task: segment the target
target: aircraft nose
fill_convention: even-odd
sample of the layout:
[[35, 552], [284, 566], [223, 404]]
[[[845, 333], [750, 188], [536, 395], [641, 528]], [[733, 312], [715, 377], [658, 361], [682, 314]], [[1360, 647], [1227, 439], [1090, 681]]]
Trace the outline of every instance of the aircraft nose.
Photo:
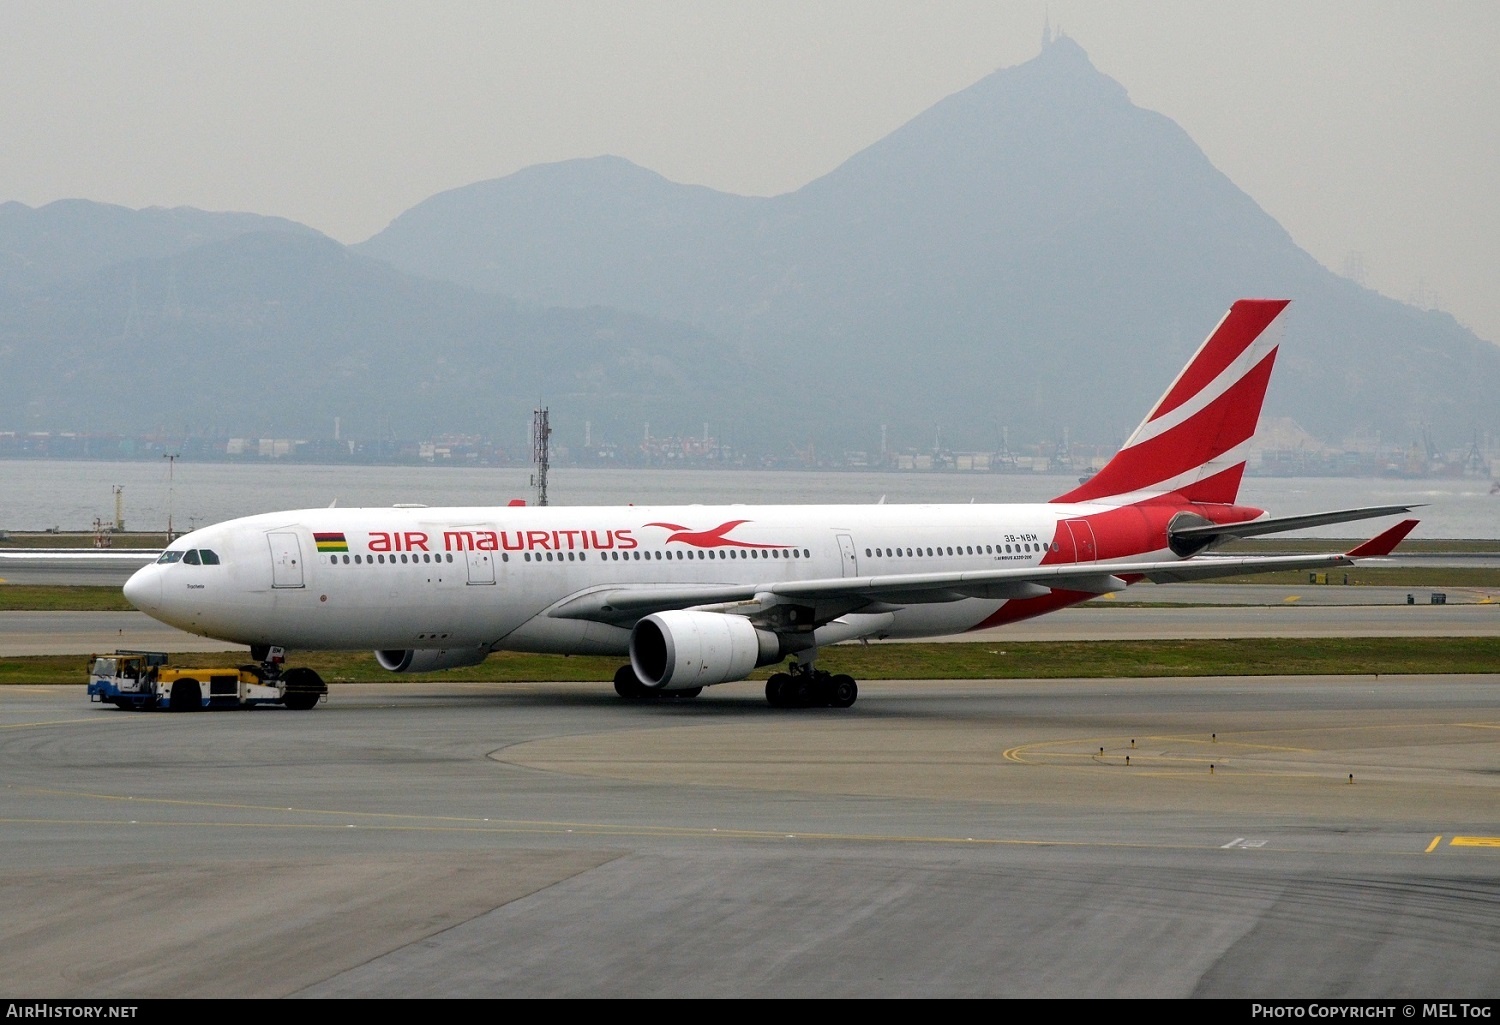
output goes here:
[[155, 565], [149, 565], [136, 571], [126, 582], [123, 587], [123, 593], [127, 600], [138, 609], [149, 613], [159, 608], [161, 604], [162, 588], [162, 581]]

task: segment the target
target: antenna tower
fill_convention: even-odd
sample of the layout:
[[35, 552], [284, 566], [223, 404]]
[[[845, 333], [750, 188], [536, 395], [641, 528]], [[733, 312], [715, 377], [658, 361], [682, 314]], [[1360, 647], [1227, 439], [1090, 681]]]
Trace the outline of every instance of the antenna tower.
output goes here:
[[550, 430], [548, 409], [544, 407], [534, 411], [532, 434], [533, 460], [537, 470], [531, 480], [536, 493], [535, 504], [540, 507], [548, 505], [547, 488], [547, 477], [549, 465], [549, 446]]
[[173, 518], [175, 463], [181, 456], [177, 453], [163, 454], [163, 458], [167, 459], [169, 464], [168, 508], [166, 541], [168, 545], [174, 540]]

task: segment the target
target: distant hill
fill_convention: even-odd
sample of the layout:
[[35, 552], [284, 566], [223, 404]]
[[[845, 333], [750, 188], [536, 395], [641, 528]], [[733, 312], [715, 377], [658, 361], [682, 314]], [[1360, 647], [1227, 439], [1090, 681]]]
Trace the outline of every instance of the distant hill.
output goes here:
[[1332, 441], [1360, 429], [1398, 440], [1430, 435], [1451, 446], [1499, 428], [1500, 350], [1442, 314], [1420, 311], [1355, 285], [1320, 266], [1257, 204], [1216, 169], [1174, 121], [1133, 105], [1122, 86], [1096, 70], [1078, 44], [1060, 37], [1030, 62], [997, 72], [939, 103], [814, 183], [774, 199], [746, 198], [673, 183], [619, 158], [567, 161], [446, 192], [417, 205], [355, 250], [415, 273], [537, 303], [610, 306], [692, 323], [748, 354], [734, 390], [755, 398], [766, 430], [794, 440], [812, 435], [870, 449], [888, 423], [893, 446], [929, 443], [938, 429], [952, 445], [991, 448], [1007, 427], [1012, 441], [1063, 435], [1105, 443], [1121, 441], [1233, 299], [1243, 296], [1290, 296], [1283, 352], [1267, 408]]
[[187, 207], [136, 210], [80, 199], [65, 199], [35, 209], [17, 202], [0, 202], [0, 287], [31, 288], [85, 275], [126, 260], [175, 255], [205, 243], [253, 232], [279, 231], [310, 236], [320, 235], [313, 229], [286, 219], [253, 214], [207, 212]]
[[532, 408], [549, 405], [560, 445], [579, 445], [587, 421], [595, 437], [632, 445], [648, 422], [654, 435], [711, 433], [746, 451], [878, 449], [884, 426], [890, 448], [993, 449], [1064, 438], [1108, 446], [1121, 441], [1236, 297], [1292, 297], [1267, 412], [1334, 442], [1357, 430], [1452, 448], [1500, 430], [1500, 350], [1446, 317], [1383, 298], [1323, 269], [1165, 117], [1138, 107], [1069, 40], [1057, 39], [1030, 62], [997, 72], [941, 102], [820, 179], [782, 197], [748, 198], [680, 184], [614, 156], [540, 166], [428, 198], [369, 241], [349, 249], [291, 220], [181, 208], [134, 211], [86, 201], [0, 205], [0, 430], [69, 430], [328, 438], [338, 416], [346, 438], [475, 433], [523, 443]]
[[542, 398], [560, 421], [579, 425], [591, 417], [601, 433], [636, 438], [655, 410], [670, 408], [694, 428], [724, 408], [709, 386], [733, 377], [734, 369], [699, 331], [607, 309], [522, 310], [510, 300], [408, 275], [309, 232], [255, 232], [212, 241], [167, 258], [126, 260], [88, 275], [26, 291], [11, 289], [0, 306], [0, 404], [10, 429], [201, 435], [329, 438], [338, 416], [345, 436], [381, 439], [470, 432], [525, 444], [531, 409]]

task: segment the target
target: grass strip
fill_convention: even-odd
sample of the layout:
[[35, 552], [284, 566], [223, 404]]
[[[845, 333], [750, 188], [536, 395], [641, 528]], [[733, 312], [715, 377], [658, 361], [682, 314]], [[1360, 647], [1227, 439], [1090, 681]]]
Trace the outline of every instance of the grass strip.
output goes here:
[[[1400, 637], [1396, 638], [1251, 638], [1247, 639], [1059, 642], [987, 642], [842, 645], [822, 649], [818, 667], [862, 679], [994, 679], [1295, 675], [1374, 675], [1492, 673], [1500, 666], [1500, 637]], [[394, 675], [381, 670], [368, 652], [294, 652], [293, 664], [309, 666], [331, 683], [459, 680], [481, 682], [611, 681], [622, 658], [495, 653], [479, 666], [431, 674]], [[85, 684], [87, 659], [78, 655], [0, 659], [0, 684]], [[173, 655], [173, 664], [202, 667], [235, 664], [246, 657], [242, 653]], [[763, 679], [778, 667], [759, 669], [753, 678]]]
[[1303, 570], [1248, 574], [1168, 585], [1177, 588], [1222, 584], [1259, 584], [1304, 587], [1339, 586], [1383, 586], [1419, 588], [1455, 588], [1500, 589], [1500, 568], [1477, 567], [1403, 566], [1358, 566], [1314, 571]]
[[89, 612], [134, 611], [134, 607], [125, 599], [120, 586], [49, 585], [20, 585], [6, 584], [0, 587], [0, 611], [68, 611]]

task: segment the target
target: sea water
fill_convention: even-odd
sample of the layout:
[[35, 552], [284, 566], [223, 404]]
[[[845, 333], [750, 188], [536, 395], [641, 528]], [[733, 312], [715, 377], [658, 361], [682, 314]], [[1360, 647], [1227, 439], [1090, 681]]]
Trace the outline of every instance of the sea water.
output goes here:
[[[126, 530], [147, 532], [184, 531], [252, 513], [319, 507], [393, 506], [397, 504], [492, 506], [519, 499], [534, 503], [529, 468], [346, 465], [322, 466], [293, 463], [100, 462], [77, 460], [0, 460], [0, 530], [86, 530], [115, 522], [116, 487]], [[1075, 476], [946, 472], [896, 472], [553, 468], [549, 477], [549, 505], [608, 505], [954, 503], [1041, 502], [1077, 487]], [[1284, 515], [1373, 505], [1420, 504], [1418, 538], [1500, 538], [1500, 494], [1492, 494], [1489, 479], [1288, 478], [1245, 477], [1239, 500]], [[1304, 533], [1314, 536], [1349, 537], [1372, 533], [1382, 524], [1339, 524]]]

